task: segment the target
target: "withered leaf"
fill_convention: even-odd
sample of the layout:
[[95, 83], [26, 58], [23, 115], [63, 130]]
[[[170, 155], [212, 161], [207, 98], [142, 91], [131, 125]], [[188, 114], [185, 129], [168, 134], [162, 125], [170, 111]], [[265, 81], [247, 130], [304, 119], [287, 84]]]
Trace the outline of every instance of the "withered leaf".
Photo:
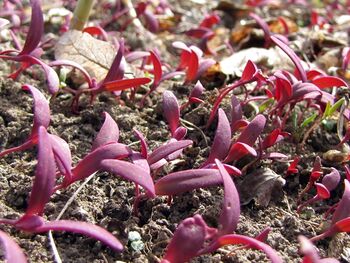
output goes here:
[[75, 30], [70, 30], [61, 36], [57, 43], [55, 47], [55, 58], [61, 60], [70, 60], [78, 63], [88, 71], [88, 73], [98, 81], [103, 80], [107, 73], [112, 63], [115, 56], [116, 51], [114, 47], [108, 42], [99, 40], [91, 36], [90, 34]]
[[254, 199], [258, 205], [265, 206], [265, 207], [270, 203], [271, 198], [274, 194], [279, 193], [281, 189], [285, 184], [285, 180], [281, 176], [277, 174], [272, 170], [268, 168], [262, 168], [256, 170], [253, 172], [246, 175], [241, 181], [237, 182], [237, 189], [239, 193], [241, 204], [245, 205]]
[[244, 68], [248, 60], [250, 60], [259, 65], [263, 65], [269, 68], [273, 71], [283, 68], [291, 71], [291, 73], [294, 69], [294, 65], [287, 55], [282, 52], [279, 48], [273, 47], [268, 49], [262, 48], [253, 48], [245, 49], [235, 53], [229, 57], [225, 58], [220, 62], [220, 66], [223, 73], [227, 75], [233, 74], [234, 76], [241, 77]]

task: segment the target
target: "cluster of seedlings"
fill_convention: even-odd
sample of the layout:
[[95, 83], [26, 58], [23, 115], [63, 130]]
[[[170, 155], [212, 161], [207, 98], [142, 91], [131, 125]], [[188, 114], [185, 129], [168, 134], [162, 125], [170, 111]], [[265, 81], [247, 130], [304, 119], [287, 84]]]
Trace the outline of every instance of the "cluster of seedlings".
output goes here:
[[[139, 200], [147, 198], [156, 198], [160, 196], [171, 196], [201, 188], [224, 185], [224, 196], [217, 228], [209, 227], [200, 214], [193, 215], [179, 223], [161, 261], [170, 263], [185, 262], [204, 254], [211, 253], [228, 244], [241, 244], [241, 248], [262, 250], [272, 262], [283, 262], [275, 250], [265, 243], [270, 230], [268, 227], [256, 237], [235, 234], [240, 216], [240, 198], [232, 178], [244, 175], [250, 167], [265, 159], [289, 159], [287, 155], [274, 151], [276, 144], [294, 135], [286, 131], [287, 122], [295, 115], [294, 109], [300, 103], [317, 112], [305, 120], [300, 115], [295, 118], [296, 125], [304, 128], [305, 136], [296, 142], [302, 146], [311, 132], [323, 121], [339, 111], [341, 122], [347, 122], [350, 118], [346, 99], [337, 97], [328, 92], [329, 87], [348, 87], [347, 83], [339, 77], [329, 75], [318, 69], [305, 70], [300, 59], [288, 44], [288, 25], [284, 35], [273, 34], [264, 20], [256, 14], [249, 14], [265, 32], [265, 46], [276, 45], [293, 61], [296, 71], [292, 73], [282, 69], [268, 74], [264, 73], [253, 61], [248, 61], [240, 79], [222, 88], [213, 104], [207, 123], [207, 128], [217, 119], [216, 131], [209, 155], [203, 163], [197, 168], [173, 172], [155, 180], [166, 163], [181, 157], [183, 150], [192, 145], [193, 141], [186, 139], [187, 130], [180, 122], [181, 111], [190, 105], [203, 103], [201, 96], [205, 89], [198, 78], [217, 62], [203, 55], [210, 52], [207, 43], [215, 33], [212, 29], [221, 19], [215, 14], [207, 15], [199, 26], [186, 32], [188, 36], [201, 39], [200, 48], [177, 41], [173, 43], [174, 48], [180, 50], [180, 61], [176, 70], [164, 72], [165, 65], [161, 60], [161, 54], [156, 50], [126, 52], [123, 39], [117, 42], [118, 49], [113, 62], [105, 78], [98, 82], [80, 65], [73, 61], [57, 60], [46, 63], [40, 57], [42, 53], [41, 40], [44, 30], [44, 24], [40, 0], [31, 0], [31, 23], [23, 48], [14, 33], [12, 34], [16, 49], [0, 51], [0, 59], [18, 62], [19, 68], [8, 77], [16, 79], [19, 74], [33, 65], [39, 65], [45, 74], [49, 94], [54, 95], [60, 92], [60, 80], [55, 68], [65, 66], [72, 67], [81, 72], [87, 84], [87, 88], [76, 90], [70, 89], [62, 90], [73, 93], [72, 110], [77, 112], [79, 108], [79, 98], [84, 94], [91, 95], [91, 104], [95, 96], [102, 92], [112, 92], [118, 97], [123, 90], [131, 90], [131, 100], [141, 85], [149, 85], [148, 90], [140, 102], [141, 107], [145, 102], [145, 98], [157, 89], [162, 82], [177, 76], [184, 76], [184, 84], [195, 83], [186, 103], [180, 105], [172, 91], [165, 90], [162, 95], [163, 115], [168, 124], [172, 139], [150, 151], [143, 133], [133, 130], [140, 143], [140, 150], [136, 151], [119, 141], [119, 128], [111, 116], [105, 111], [105, 121], [94, 141], [90, 152], [74, 165], [68, 143], [58, 136], [49, 133], [50, 115], [49, 103], [39, 89], [26, 83], [22, 89], [30, 92], [34, 100], [34, 113], [32, 131], [24, 144], [0, 152], [0, 157], [37, 146], [37, 164], [27, 209], [24, 215], [17, 219], [0, 219], [0, 224], [7, 224], [19, 230], [32, 233], [41, 233], [51, 231], [68, 231], [92, 237], [118, 252], [123, 252], [123, 244], [114, 236], [103, 228], [86, 222], [65, 220], [46, 221], [43, 216], [45, 206], [57, 190], [65, 189], [99, 171], [104, 171], [135, 183], [135, 193], [134, 210], [137, 214]], [[342, 179], [339, 171], [333, 167], [326, 175], [322, 169], [321, 160], [317, 157], [307, 185], [299, 196], [298, 213], [311, 204], [331, 197], [331, 193], [342, 181], [344, 185], [343, 197], [326, 213], [325, 219], [331, 218], [329, 227], [320, 234], [309, 239], [303, 236], [299, 236], [300, 252], [303, 256], [302, 262], [337, 262], [336, 258], [321, 259], [312, 243], [340, 232], [350, 232], [350, 167], [344, 166], [346, 178]], [[0, 231], [0, 239], [8, 262], [26, 262], [26, 257], [18, 245], [4, 232]], [[156, 18], [148, 7], [151, 1], [138, 3], [135, 8], [137, 17], [142, 18], [150, 32], [157, 32], [159, 26]], [[145, 71], [145, 77], [125, 78], [125, 65], [136, 60], [143, 60], [140, 70]], [[248, 120], [243, 113], [243, 108], [253, 100], [261, 102], [260, 112]], [[231, 94], [231, 106], [230, 120], [219, 104]], [[88, 27], [85, 32], [102, 36], [107, 34], [102, 27]], [[287, 177], [298, 172], [296, 157], [286, 172]], [[248, 156], [252, 161], [239, 169], [239, 160]], [[164, 13], [169, 7], [164, 0], [156, 11]], [[315, 196], [302, 203], [303, 196], [311, 191], [316, 191]], [[340, 140], [339, 146], [346, 143], [350, 135], [349, 129]], [[243, 88], [243, 99], [231, 93], [238, 88]], [[106, 25], [126, 12], [123, 8], [109, 21], [104, 21]], [[350, 51], [345, 50], [343, 67], [347, 67]], [[8, 24], [8, 20], [0, 18], [0, 30]], [[17, 5], [16, 1], [4, 1], [6, 6]], [[322, 23], [315, 18], [313, 23]], [[256, 1], [248, 2], [257, 5]], [[247, 89], [247, 85], [254, 88]]]

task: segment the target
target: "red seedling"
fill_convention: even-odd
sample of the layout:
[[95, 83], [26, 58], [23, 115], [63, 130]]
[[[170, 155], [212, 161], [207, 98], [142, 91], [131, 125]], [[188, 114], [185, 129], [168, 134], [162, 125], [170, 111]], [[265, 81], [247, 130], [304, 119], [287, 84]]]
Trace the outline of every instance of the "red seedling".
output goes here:
[[112, 92], [119, 97], [121, 91], [128, 89], [137, 87], [149, 83], [152, 79], [144, 77], [131, 79], [123, 79], [124, 75], [125, 66], [125, 62], [123, 61], [124, 51], [124, 41], [122, 40], [119, 44], [119, 48], [111, 66], [106, 76], [102, 81], [98, 83], [93, 79], [90, 76], [86, 70], [76, 63], [66, 60], [62, 60], [50, 63], [51, 66], [70, 66], [77, 69], [82, 72], [87, 82], [89, 87], [87, 89], [83, 89], [76, 91], [72, 91], [75, 95], [75, 96], [72, 102], [72, 107], [74, 111], [77, 111], [79, 100], [82, 94], [86, 93], [90, 94], [91, 98], [90, 102], [92, 102], [96, 96], [100, 93], [108, 91], [108, 92]]
[[199, 80], [198, 80], [195, 85], [193, 89], [191, 91], [188, 97], [188, 101], [185, 103], [181, 105], [180, 110], [182, 110], [184, 109], [192, 103], [194, 104], [198, 104], [203, 103], [203, 99], [202, 101], [200, 98], [202, 94], [205, 90], [205, 89]]
[[239, 159], [247, 155], [257, 156], [257, 152], [251, 147], [253, 146], [265, 127], [266, 119], [263, 115], [259, 114], [250, 122], [242, 132], [235, 142], [231, 146], [229, 151], [224, 161], [226, 163], [234, 161]]
[[158, 148], [154, 149], [152, 153], [148, 155], [148, 159], [147, 160], [152, 170], [158, 169], [164, 165], [169, 161], [176, 159], [182, 152], [183, 149], [187, 147], [193, 143], [191, 140], [181, 140], [179, 141], [175, 139], [171, 139], [170, 141], [158, 147]]
[[107, 33], [102, 27], [98, 26], [91, 26], [89, 27], [85, 27], [83, 30], [83, 32], [91, 34], [89, 35], [101, 36], [101, 38], [105, 41], [109, 40], [108, 39], [108, 35]]
[[[297, 72], [296, 72], [298, 77], [299, 76], [302, 82], [310, 82], [320, 89], [328, 88], [333, 87], [342, 87], [340, 86], [348, 87], [347, 83], [345, 82], [341, 79], [337, 77], [324, 75], [316, 75], [315, 77], [311, 78], [312, 74], [307, 74], [301, 63], [300, 59], [295, 53], [284, 41], [279, 35], [275, 35], [277, 36], [271, 36], [271, 40], [285, 52], [290, 58], [294, 64], [296, 68]], [[295, 98], [294, 92], [293, 90], [293, 95]]]
[[183, 139], [186, 135], [187, 131], [187, 129], [181, 126], [179, 126], [180, 124], [180, 108], [177, 100], [174, 94], [170, 91], [166, 90], [163, 94], [163, 114], [168, 123], [169, 128], [172, 136], [172, 138], [179, 140]]
[[243, 113], [240, 101], [238, 99], [235, 95], [232, 95], [231, 98], [231, 129], [232, 133], [233, 133], [246, 127], [249, 123], [248, 121], [243, 119]]
[[[44, 30], [44, 26], [43, 15], [40, 4], [40, 0], [32, 0], [30, 1], [32, 9], [31, 22], [29, 30], [22, 50], [7, 50], [0, 52], [0, 58], [13, 61], [20, 62], [21, 64], [20, 68], [9, 76], [14, 79], [24, 70], [34, 65], [38, 65], [42, 67], [46, 76], [48, 85], [49, 93], [54, 94], [58, 91], [59, 87], [59, 79], [55, 71], [50, 67], [39, 59], [37, 55], [41, 53], [41, 49], [38, 47]], [[15, 55], [7, 55], [12, 53], [15, 53]]]
[[104, 114], [105, 120], [96, 137], [92, 145], [92, 150], [94, 150], [101, 146], [111, 143], [116, 142], [118, 142], [119, 138], [119, 128], [118, 126], [111, 116], [106, 112], [102, 113]]
[[314, 163], [313, 168], [310, 175], [308, 184], [306, 186], [299, 195], [298, 198], [299, 201], [303, 195], [310, 191], [310, 190], [314, 185], [315, 182], [322, 176], [323, 172], [321, 166], [322, 166], [321, 159], [319, 156], [316, 156]]
[[[143, 105], [146, 98], [151, 93], [156, 90], [156, 89], [160, 84], [162, 82], [169, 79], [173, 78], [178, 75], [182, 75], [184, 73], [180, 71], [167, 72], [169, 73], [163, 74], [163, 72], [162, 63], [157, 51], [154, 50], [149, 52], [149, 58], [151, 61], [153, 65], [153, 71], [154, 79], [149, 91], [144, 95], [141, 101], [141, 105]], [[140, 52], [139, 56], [143, 55]]]
[[213, 13], [209, 14], [207, 14], [198, 27], [189, 30], [184, 33], [187, 35], [201, 40], [199, 44], [198, 45], [201, 49], [201, 50], [207, 54], [215, 54], [215, 52], [210, 49], [208, 45], [208, 41], [214, 37], [215, 33], [212, 29], [212, 27], [220, 22], [220, 18], [217, 14]]
[[317, 193], [315, 196], [299, 205], [297, 209], [297, 213], [300, 213], [304, 207], [318, 201], [323, 200], [330, 198], [330, 192], [335, 189], [338, 185], [340, 181], [341, 177], [338, 171], [334, 168], [332, 168], [332, 172], [324, 176], [321, 183], [313, 183], [316, 187]]
[[319, 235], [312, 238], [311, 237], [311, 241], [316, 241], [335, 235], [336, 233], [343, 232], [350, 232], [350, 205], [349, 207], [350, 200], [350, 183], [349, 181], [345, 179], [344, 181], [345, 187], [344, 193], [335, 210], [332, 217], [331, 226], [324, 232]]
[[300, 157], [296, 156], [290, 164], [287, 170], [286, 175], [289, 176], [289, 175], [298, 173], [298, 171], [297, 166], [300, 160]]
[[[267, 245], [256, 239], [236, 234], [231, 234], [236, 228], [238, 223], [240, 212], [240, 206], [238, 193], [232, 180], [221, 162], [215, 159], [218, 170], [212, 170], [218, 172], [217, 180], [220, 178], [224, 185], [224, 198], [223, 205], [219, 221], [219, 228], [217, 229], [208, 227], [206, 223], [200, 215], [195, 215], [182, 221], [175, 231], [174, 235], [167, 248], [165, 256], [161, 262], [166, 263], [177, 263], [189, 261], [193, 258], [207, 253], [211, 253], [223, 246], [230, 244], [243, 244], [247, 248], [259, 249], [265, 252], [273, 263], [278, 263], [282, 261], [274, 250]], [[198, 172], [202, 170], [204, 171], [207, 169], [199, 169]], [[195, 186], [191, 182], [190, 186]], [[208, 179], [212, 178], [213, 176], [208, 177]], [[186, 188], [186, 184], [182, 185]], [[195, 176], [193, 179], [196, 181]]]
[[14, 240], [4, 232], [0, 230], [0, 243], [5, 255], [6, 262], [11, 263], [26, 263], [27, 261], [25, 255], [22, 250]]
[[27, 139], [22, 145], [11, 148], [0, 152], [0, 158], [10, 153], [18, 151], [23, 151], [28, 149], [32, 147], [37, 144], [37, 140], [38, 132], [39, 127], [42, 126], [46, 128], [49, 126], [50, 120], [50, 110], [48, 102], [44, 96], [39, 90], [34, 87], [30, 85], [26, 85], [22, 86], [22, 90], [28, 90], [32, 94], [34, 101], [34, 116], [33, 125], [31, 133]]
[[150, 3], [151, 2], [139, 2], [136, 6], [135, 8], [137, 15], [138, 18], [144, 19], [146, 27], [149, 31], [153, 33], [157, 33], [159, 29], [159, 23], [157, 18], [156, 17], [147, 7]]
[[300, 254], [304, 255], [303, 260], [302, 258], [302, 263], [339, 263], [339, 261], [334, 258], [327, 258], [321, 259], [318, 253], [317, 249], [310, 240], [305, 237], [300, 235], [298, 238], [300, 245]]
[[205, 71], [216, 63], [213, 59], [202, 59], [203, 52], [198, 48], [194, 46], [188, 46], [182, 42], [178, 41], [172, 43], [175, 48], [181, 49], [180, 62], [179, 66], [178, 66], [177, 70], [183, 70], [187, 68], [186, 74], [185, 83], [189, 83], [198, 80], [199, 78]]
[[49, 135], [44, 127], [38, 127], [38, 161], [28, 207], [25, 214], [18, 219], [0, 219], [0, 223], [11, 225], [20, 230], [32, 233], [40, 233], [47, 232], [51, 230], [56, 231], [68, 231], [83, 234], [94, 238], [109, 246], [116, 251], [121, 251], [123, 248], [122, 244], [110, 233], [104, 229], [98, 226], [88, 223], [68, 220], [46, 221], [40, 216], [43, 214], [44, 208], [52, 195], [56, 177], [56, 168], [53, 150]]
[[200, 167], [204, 167], [210, 164], [214, 163], [215, 158], [216, 159], [222, 160], [227, 156], [231, 143], [231, 131], [230, 124], [225, 113], [222, 109], [219, 109], [218, 114], [218, 123], [215, 135], [212, 146], [211, 147], [210, 153], [207, 159]]
[[245, 84], [253, 82], [257, 80], [257, 76], [259, 72], [256, 66], [252, 61], [248, 60], [241, 77], [238, 81], [223, 89], [220, 93], [214, 104], [212, 109], [207, 123], [207, 128], [211, 124], [214, 119], [221, 102], [226, 95], [234, 89], [241, 86], [245, 85]]

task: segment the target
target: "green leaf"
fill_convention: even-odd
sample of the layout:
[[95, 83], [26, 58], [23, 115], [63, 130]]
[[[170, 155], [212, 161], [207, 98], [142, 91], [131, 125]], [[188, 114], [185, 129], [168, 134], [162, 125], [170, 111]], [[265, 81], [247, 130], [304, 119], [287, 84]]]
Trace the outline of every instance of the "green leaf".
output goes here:
[[331, 106], [330, 102], [327, 102], [326, 107], [324, 111], [322, 119], [324, 119], [330, 116], [330, 112]]
[[262, 113], [264, 111], [273, 104], [274, 100], [275, 99], [271, 98], [262, 103], [259, 107], [259, 113]]
[[329, 116], [330, 116], [338, 109], [344, 104], [345, 100], [344, 96], [343, 98], [342, 98], [335, 103], [334, 104], [330, 109], [329, 112]]
[[319, 114], [315, 113], [313, 114], [309, 117], [305, 119], [301, 125], [301, 128], [304, 128], [315, 120], [318, 115]]

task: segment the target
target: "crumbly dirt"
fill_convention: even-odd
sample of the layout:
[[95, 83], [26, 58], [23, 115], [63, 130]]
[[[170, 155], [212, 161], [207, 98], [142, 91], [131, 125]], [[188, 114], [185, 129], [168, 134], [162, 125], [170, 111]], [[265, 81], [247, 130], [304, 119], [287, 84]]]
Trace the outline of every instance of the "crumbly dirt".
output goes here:
[[[173, 197], [170, 206], [166, 197], [157, 197], [153, 199], [144, 199], [139, 203], [137, 215], [133, 211], [134, 185], [105, 172], [99, 172], [85, 185], [65, 212], [62, 219], [79, 220], [100, 225], [115, 235], [125, 246], [124, 252], [118, 254], [93, 239], [74, 234], [54, 232], [53, 236], [60, 256], [63, 262], [143, 262], [159, 262], [174, 231], [181, 220], [196, 214], [201, 214], [209, 226], [217, 227], [223, 193], [222, 186], [198, 190]], [[145, 135], [152, 150], [170, 138], [169, 130], [161, 112], [161, 92], [165, 89], [171, 89], [181, 101], [190, 90], [191, 86], [183, 86], [176, 82], [168, 81], [154, 94], [142, 109], [128, 99], [125, 93], [119, 102], [111, 94], [100, 94], [91, 106], [86, 97], [82, 98], [79, 114], [72, 113], [70, 105], [72, 98], [71, 94], [61, 93], [50, 100], [52, 117], [49, 131], [60, 136], [69, 143], [75, 164], [89, 152], [93, 139], [103, 123], [102, 112], [108, 111], [120, 127], [120, 143], [131, 144], [137, 142], [132, 130], [137, 129]], [[254, 237], [267, 227], [272, 228], [266, 242], [278, 252], [285, 262], [300, 262], [301, 258], [298, 253], [298, 235], [313, 236], [320, 232], [324, 226], [323, 212], [341, 196], [343, 185], [339, 186], [331, 200], [317, 203], [301, 215], [296, 214], [298, 193], [305, 187], [314, 158], [331, 147], [333, 141], [332, 136], [318, 129], [311, 136], [300, 155], [299, 174], [287, 176], [285, 186], [281, 189], [277, 189], [267, 207], [261, 206], [253, 200], [247, 205], [241, 207], [241, 216], [236, 233]], [[30, 133], [33, 117], [31, 96], [21, 90], [21, 83], [33, 84], [47, 95], [45, 79], [29, 71], [22, 74], [16, 81], [7, 78], [11, 63], [0, 61], [0, 150], [21, 144]], [[25, 212], [27, 205], [36, 163], [36, 148], [11, 154], [0, 159], [0, 217], [17, 218]], [[196, 168], [208, 155], [215, 132], [216, 123], [208, 129], [204, 128], [209, 115], [210, 99], [217, 97], [217, 88], [205, 92], [205, 102], [197, 107], [192, 106], [184, 111], [181, 117], [203, 129], [208, 145], [199, 131], [191, 128], [186, 137], [194, 141], [193, 147], [184, 151], [181, 161], [166, 166], [159, 177], [172, 171]], [[10, 234], [25, 252], [30, 262], [53, 262], [54, 260], [47, 234], [29, 234], [18, 231], [8, 226], [1, 225], [0, 228]], [[269, 262], [264, 254], [254, 250], [234, 250], [235, 246], [227, 246], [212, 254], [198, 257], [191, 262]], [[44, 214], [48, 220], [54, 220], [74, 193], [83, 182], [79, 182], [54, 194], [46, 208]], [[350, 246], [349, 236], [343, 235], [330, 239], [326, 239], [317, 243], [320, 256], [333, 256], [342, 260], [343, 247]], [[284, 177], [288, 164], [283, 162], [266, 162], [256, 163], [251, 170], [267, 166]], [[128, 234], [132, 230], [140, 233], [145, 246], [141, 251], [134, 251], [128, 243]], [[287, 140], [280, 143], [277, 150], [290, 156], [296, 155], [296, 145]], [[315, 193], [311, 191], [309, 198]], [[138, 143], [132, 147], [138, 148]], [[228, 109], [229, 105], [222, 105]]]

